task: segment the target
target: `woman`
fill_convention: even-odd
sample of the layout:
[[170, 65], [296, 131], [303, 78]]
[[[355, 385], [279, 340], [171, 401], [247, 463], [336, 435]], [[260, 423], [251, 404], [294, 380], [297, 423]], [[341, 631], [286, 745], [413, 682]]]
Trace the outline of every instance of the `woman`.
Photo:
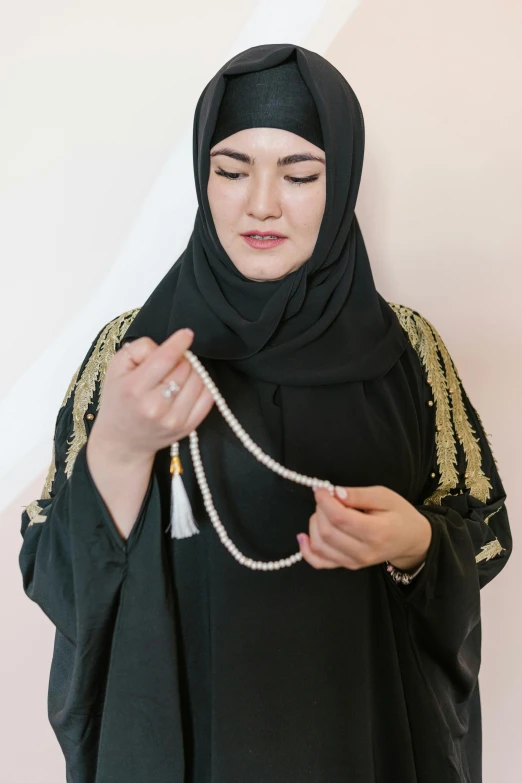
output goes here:
[[[171, 783], [335, 783], [480, 781], [480, 589], [504, 567], [512, 549], [505, 494], [485, 433], [438, 331], [413, 309], [386, 303], [376, 290], [354, 211], [363, 162], [364, 128], [359, 102], [341, 74], [320, 56], [301, 47], [283, 44], [254, 47], [231, 59], [206, 86], [195, 109], [194, 166], [199, 208], [187, 248], [141, 308], [118, 316], [100, 331], [68, 389], [57, 419], [53, 460], [42, 496], [23, 511], [21, 563], [26, 593], [46, 612], [57, 628], [49, 689], [49, 717], [67, 760], [67, 780], [76, 783]], [[210, 387], [219, 391], [235, 417], [224, 416]], [[197, 356], [212, 382], [203, 383]]]

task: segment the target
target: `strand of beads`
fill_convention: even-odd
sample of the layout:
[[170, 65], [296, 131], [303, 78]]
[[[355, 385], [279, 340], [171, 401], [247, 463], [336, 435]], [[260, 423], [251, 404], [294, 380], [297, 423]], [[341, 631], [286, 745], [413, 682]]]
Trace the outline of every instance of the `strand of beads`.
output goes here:
[[[262, 450], [250, 437], [235, 417], [222, 396], [206, 369], [191, 351], [187, 350], [184, 355], [200, 376], [213, 397], [219, 410], [233, 431], [248, 451], [261, 463], [282, 477], [311, 488], [320, 487], [326, 488], [334, 496], [334, 486], [330, 481], [312, 478], [288, 469], [266, 454]], [[202, 495], [205, 508], [222, 543], [237, 562], [253, 570], [271, 571], [291, 566], [303, 559], [300, 551], [288, 557], [275, 561], [263, 561], [253, 560], [241, 553], [229, 537], [224, 527], [215, 508], [204, 470], [201, 458], [197, 433], [193, 431], [189, 436], [191, 456], [193, 461], [196, 477]]]

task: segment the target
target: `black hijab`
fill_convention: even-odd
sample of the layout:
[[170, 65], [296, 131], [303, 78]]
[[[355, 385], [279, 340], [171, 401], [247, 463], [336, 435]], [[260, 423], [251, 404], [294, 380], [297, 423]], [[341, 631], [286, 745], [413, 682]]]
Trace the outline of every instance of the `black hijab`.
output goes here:
[[[191, 327], [196, 334], [191, 350], [202, 359], [222, 360], [254, 379], [291, 386], [314, 386], [377, 378], [388, 372], [402, 353], [408, 340], [393, 312], [376, 290], [364, 242], [354, 211], [363, 165], [364, 123], [358, 99], [340, 72], [321, 56], [302, 47], [285, 44], [255, 46], [230, 59], [204, 88], [196, 107], [193, 131], [193, 156], [198, 205], [195, 224], [188, 246], [144, 304], [126, 339], [145, 334], [160, 342], [181, 327]], [[325, 211], [312, 256], [299, 268], [281, 280], [262, 282], [249, 280], [234, 266], [218, 239], [208, 202], [209, 154], [228, 80], [233, 75], [252, 73], [278, 66], [293, 58], [318, 110], [327, 164]]]

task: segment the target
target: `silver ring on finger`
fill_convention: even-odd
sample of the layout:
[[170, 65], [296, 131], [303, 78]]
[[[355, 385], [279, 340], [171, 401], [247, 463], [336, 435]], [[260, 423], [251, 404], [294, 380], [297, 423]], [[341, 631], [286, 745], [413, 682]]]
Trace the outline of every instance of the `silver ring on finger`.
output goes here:
[[170, 398], [174, 392], [175, 393], [179, 392], [181, 387], [174, 381], [172, 381], [165, 385], [165, 387], [162, 391], [162, 393], [165, 398]]

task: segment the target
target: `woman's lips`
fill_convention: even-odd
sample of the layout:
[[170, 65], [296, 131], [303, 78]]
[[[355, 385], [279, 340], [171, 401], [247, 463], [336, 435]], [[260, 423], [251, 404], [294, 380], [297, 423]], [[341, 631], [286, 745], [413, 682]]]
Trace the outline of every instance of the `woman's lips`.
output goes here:
[[268, 249], [273, 248], [282, 244], [286, 239], [286, 237], [280, 237], [276, 239], [265, 239], [261, 240], [249, 235], [242, 235], [245, 241], [252, 247], [256, 249]]

